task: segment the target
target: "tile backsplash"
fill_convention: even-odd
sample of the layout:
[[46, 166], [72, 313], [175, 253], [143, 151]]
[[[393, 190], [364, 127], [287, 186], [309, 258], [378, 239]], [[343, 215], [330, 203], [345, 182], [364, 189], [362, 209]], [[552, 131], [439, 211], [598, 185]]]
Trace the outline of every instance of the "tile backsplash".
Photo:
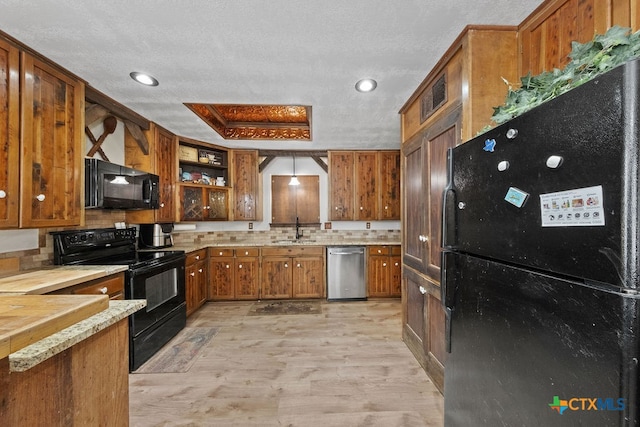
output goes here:
[[[295, 240], [295, 227], [264, 230], [232, 231], [174, 231], [174, 245], [179, 246], [194, 246], [247, 244], [259, 246], [271, 244], [288, 240]], [[302, 228], [302, 241], [311, 241], [315, 244], [322, 245], [358, 244], [373, 243], [399, 243], [401, 238], [399, 230], [323, 230], [311, 228]], [[62, 230], [65, 228], [50, 228], [38, 230], [38, 248], [34, 249], [0, 253], [0, 273], [13, 270], [19, 264], [19, 270], [26, 270], [44, 267], [53, 264], [53, 243], [49, 232]], [[100, 228], [113, 227], [114, 223], [125, 221], [125, 213], [121, 211], [95, 210], [87, 210], [85, 214], [85, 226], [80, 228]]]

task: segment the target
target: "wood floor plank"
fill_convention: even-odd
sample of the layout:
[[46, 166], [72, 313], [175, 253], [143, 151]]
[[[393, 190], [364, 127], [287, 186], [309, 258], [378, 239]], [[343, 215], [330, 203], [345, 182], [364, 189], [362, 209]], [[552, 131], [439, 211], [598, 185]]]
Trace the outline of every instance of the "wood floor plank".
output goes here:
[[218, 327], [218, 332], [200, 354], [188, 372], [176, 374], [130, 374], [130, 420], [132, 426], [280, 426], [329, 427], [333, 426], [414, 427], [443, 425], [443, 399], [401, 339], [401, 306], [399, 300], [374, 300], [361, 302], [322, 302], [322, 314], [248, 316], [252, 302], [230, 302], [208, 303], [188, 319], [188, 327]]

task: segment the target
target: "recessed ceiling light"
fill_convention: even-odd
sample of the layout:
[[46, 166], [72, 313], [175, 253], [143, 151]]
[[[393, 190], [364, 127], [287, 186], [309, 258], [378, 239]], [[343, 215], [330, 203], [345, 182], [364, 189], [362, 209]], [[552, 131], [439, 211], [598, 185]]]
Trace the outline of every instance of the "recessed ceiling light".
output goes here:
[[355, 86], [356, 90], [360, 92], [370, 92], [374, 90], [377, 86], [377, 82], [373, 79], [363, 79], [358, 81]]
[[138, 72], [131, 72], [130, 77], [136, 81], [144, 85], [151, 86], [158, 86], [159, 84], [158, 80], [152, 76], [144, 73]]

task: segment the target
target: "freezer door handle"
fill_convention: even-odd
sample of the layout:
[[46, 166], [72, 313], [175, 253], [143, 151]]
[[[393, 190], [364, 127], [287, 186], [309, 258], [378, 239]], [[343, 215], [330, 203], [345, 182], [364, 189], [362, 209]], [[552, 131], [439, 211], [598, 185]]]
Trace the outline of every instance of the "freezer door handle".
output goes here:
[[457, 242], [456, 229], [456, 213], [457, 199], [453, 179], [453, 151], [450, 147], [447, 151], [447, 184], [443, 192], [442, 229], [442, 248], [451, 248], [455, 246]]
[[451, 334], [452, 312], [454, 308], [455, 298], [455, 291], [454, 282], [450, 276], [456, 270], [452, 267], [455, 262], [455, 254], [443, 249], [441, 260], [441, 299], [445, 315], [445, 349], [449, 354], [451, 351]]

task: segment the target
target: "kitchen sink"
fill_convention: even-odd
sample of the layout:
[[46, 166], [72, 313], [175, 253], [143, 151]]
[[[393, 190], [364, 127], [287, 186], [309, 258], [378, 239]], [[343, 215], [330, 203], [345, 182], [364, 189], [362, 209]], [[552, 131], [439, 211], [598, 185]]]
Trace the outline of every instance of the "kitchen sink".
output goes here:
[[301, 239], [295, 240], [297, 239], [286, 239], [284, 240], [276, 240], [271, 243], [276, 244], [309, 244], [316, 243], [316, 241], [315, 240]]

